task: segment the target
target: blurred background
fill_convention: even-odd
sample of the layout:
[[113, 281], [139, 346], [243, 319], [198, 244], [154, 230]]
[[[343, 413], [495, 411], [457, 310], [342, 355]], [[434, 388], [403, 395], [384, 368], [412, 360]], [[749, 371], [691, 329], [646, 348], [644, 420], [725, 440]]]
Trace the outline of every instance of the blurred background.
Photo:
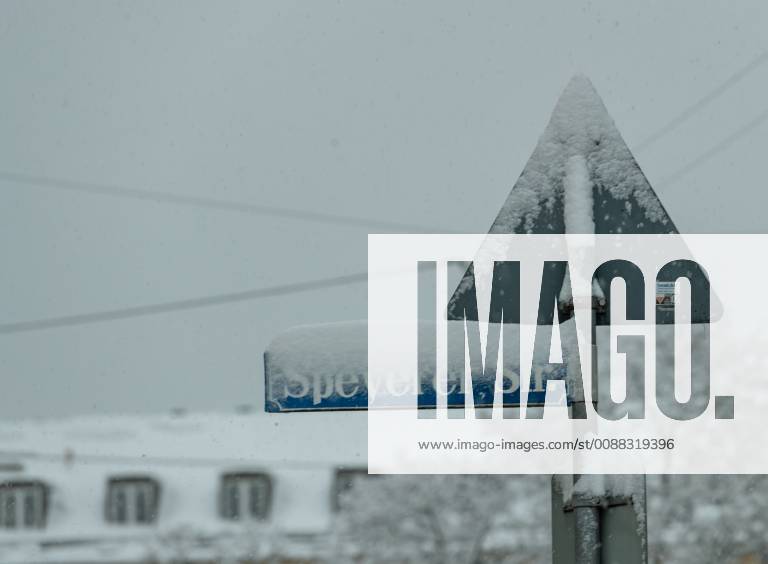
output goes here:
[[[366, 318], [367, 233], [428, 232], [486, 232], [533, 149], [566, 82], [577, 71], [589, 76], [643, 170], [682, 233], [765, 233], [765, 174], [768, 5], [755, 0], [732, 6], [713, 1], [673, 3], [547, 2], [525, 6], [503, 2], [127, 2], [3, 0], [0, 4], [0, 293], [3, 297], [0, 329], [0, 562], [550, 562], [548, 477], [366, 477], [366, 414], [264, 414], [263, 352], [273, 338], [293, 326]], [[649, 551], [653, 562], [768, 562], [768, 495], [764, 477], [652, 476], [649, 480]]]

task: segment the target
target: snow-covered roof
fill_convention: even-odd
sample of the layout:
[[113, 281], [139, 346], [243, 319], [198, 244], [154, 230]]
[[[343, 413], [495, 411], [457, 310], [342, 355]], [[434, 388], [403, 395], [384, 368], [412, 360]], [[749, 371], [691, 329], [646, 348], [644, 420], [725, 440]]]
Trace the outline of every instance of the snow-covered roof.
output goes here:
[[214, 458], [218, 460], [289, 464], [364, 463], [366, 444], [365, 415], [338, 413], [319, 415], [308, 414], [274, 415], [255, 411], [250, 413], [209, 413], [83, 416], [60, 419], [29, 419], [3, 422], [0, 432], [0, 451], [54, 455], [59, 456], [67, 449], [74, 451], [75, 461], [84, 455], [117, 456], [142, 460], [169, 458], [192, 461], [197, 458]]
[[[259, 526], [273, 536], [303, 538], [327, 532], [331, 522], [333, 481], [337, 467], [366, 468], [366, 414], [354, 413], [271, 415], [262, 413], [203, 413], [179, 415], [82, 416], [64, 419], [5, 421], [0, 432], [0, 449], [6, 472], [0, 466], [0, 481], [39, 480], [50, 486], [50, 496], [46, 527], [39, 529], [0, 529], [0, 562], [57, 561], [101, 562], [124, 559], [137, 551], [144, 555], [165, 536], [185, 533], [206, 543], [239, 543], [246, 524], [226, 521], [219, 516], [218, 499], [222, 473], [248, 471], [266, 472], [272, 479], [272, 502], [268, 520]], [[157, 522], [151, 525], [108, 525], [104, 517], [107, 478], [126, 475], [145, 475], [156, 479], [162, 487]]]

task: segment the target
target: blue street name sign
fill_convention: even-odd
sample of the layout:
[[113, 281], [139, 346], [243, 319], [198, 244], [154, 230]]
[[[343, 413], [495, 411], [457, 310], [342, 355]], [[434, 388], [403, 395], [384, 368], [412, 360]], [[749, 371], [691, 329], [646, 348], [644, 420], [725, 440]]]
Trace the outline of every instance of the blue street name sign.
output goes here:
[[[353, 330], [353, 323], [295, 329], [277, 338], [264, 354], [265, 384], [265, 408], [267, 412], [278, 413], [287, 412], [364, 410], [368, 408], [369, 392], [367, 378], [367, 350], [364, 345], [367, 334], [364, 327]], [[419, 408], [424, 409], [435, 408], [437, 395], [432, 384], [434, 378], [431, 372], [420, 375], [420, 389]], [[560, 399], [551, 387], [548, 394], [539, 389], [523, 393], [528, 406], [541, 406], [546, 400], [557, 403]], [[484, 390], [474, 390], [474, 404], [476, 408], [493, 408], [494, 393], [493, 386], [486, 386]], [[465, 399], [456, 382], [449, 384], [445, 403], [449, 408], [465, 407]], [[520, 407], [520, 393], [505, 395], [503, 407]], [[565, 378], [565, 367], [556, 367], [546, 376], [546, 380], [561, 380]], [[329, 343], [335, 344], [335, 350], [330, 350]]]

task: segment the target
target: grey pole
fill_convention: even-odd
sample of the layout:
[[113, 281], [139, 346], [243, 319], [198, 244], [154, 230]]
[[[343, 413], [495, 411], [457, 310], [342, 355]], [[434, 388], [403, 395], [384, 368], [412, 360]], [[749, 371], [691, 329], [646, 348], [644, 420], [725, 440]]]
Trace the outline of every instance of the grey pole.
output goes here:
[[[643, 509], [642, 513], [637, 511], [632, 499], [613, 497], [598, 497], [583, 493], [573, 492], [570, 499], [564, 499], [564, 491], [572, 490], [579, 475], [552, 478], [552, 564], [647, 564], [647, 556], [645, 498], [645, 476], [641, 477], [643, 482], [640, 505]], [[574, 415], [586, 414], [586, 401], [574, 401], [571, 407]], [[597, 370], [597, 342], [593, 333], [592, 345], [593, 371]], [[597, 397], [596, 378], [593, 378], [592, 398], [595, 405]]]
[[600, 564], [601, 560], [600, 525], [600, 514], [599, 501], [597, 506], [592, 499], [579, 499], [583, 496], [574, 495], [573, 501], [575, 518], [576, 538], [576, 544], [575, 548], [576, 558], [576, 564]]
[[[601, 564], [601, 526], [600, 522], [601, 518], [600, 510], [602, 498], [574, 490], [572, 500], [575, 522], [575, 548], [576, 564]], [[592, 358], [591, 381], [593, 406], [597, 406], [597, 390], [596, 386], [597, 378], [597, 357], [596, 322], [597, 305], [593, 299], [591, 331], [592, 338], [591, 349]], [[573, 418], [587, 417], [586, 400], [582, 393], [581, 401], [573, 405]], [[580, 477], [575, 474], [573, 478], [574, 488]]]

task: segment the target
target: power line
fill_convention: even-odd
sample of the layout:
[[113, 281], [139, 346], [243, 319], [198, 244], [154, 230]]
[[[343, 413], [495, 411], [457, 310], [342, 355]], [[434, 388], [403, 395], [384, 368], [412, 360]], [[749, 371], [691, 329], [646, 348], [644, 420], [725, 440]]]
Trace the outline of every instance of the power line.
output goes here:
[[768, 119], [768, 109], [767, 109], [717, 144], [694, 159], [662, 179], [657, 186], [662, 187], [672, 184], [688, 173], [702, 164], [721, 151], [727, 148], [739, 139], [749, 133], [761, 124]]
[[322, 212], [204, 197], [190, 196], [164, 191], [157, 191], [140, 188], [96, 183], [2, 170], [0, 174], [0, 180], [37, 187], [43, 187], [110, 197], [148, 201], [152, 202], [258, 215], [279, 217], [330, 224], [355, 226], [412, 232], [443, 233], [456, 232], [439, 228], [433, 228], [395, 221], [367, 218]]
[[369, 276], [366, 272], [308, 281], [286, 284], [237, 292], [212, 295], [195, 298], [122, 308], [79, 314], [0, 324], [0, 334], [12, 334], [64, 327], [78, 326], [187, 310], [197, 309], [271, 297], [281, 296], [365, 282]]
[[[326, 288], [342, 286], [366, 281], [368, 276], [367, 272], [256, 289], [240, 292], [220, 294], [189, 299], [164, 302], [154, 304], [34, 320], [0, 324], [0, 334], [11, 334], [63, 327], [74, 326], [195, 309], [270, 297], [280, 296]], [[668, 186], [753, 130], [768, 119], [768, 109], [702, 154], [663, 179], [657, 186]]]
[[[216, 306], [225, 304], [310, 291], [318, 289], [342, 286], [366, 281], [368, 274], [364, 272], [349, 275], [230, 293], [80, 314], [0, 324], [0, 334], [11, 334], [63, 327], [74, 326]], [[0, 171], [0, 179], [25, 184], [50, 187], [95, 194], [201, 207], [266, 215], [274, 215], [328, 223], [373, 226], [423, 231], [423, 227], [395, 222], [369, 219], [214, 199], [180, 195], [172, 193], [67, 180], [4, 171]], [[768, 118], [768, 109], [704, 153], [664, 178], [657, 186], [666, 186], [672, 184], [756, 128]], [[735, 73], [725, 82], [687, 109], [641, 144], [638, 148], [648, 145], [681, 123], [704, 105], [724, 92], [734, 83], [768, 60], [767, 51]], [[438, 229], [425, 231], [450, 233], [451, 231]]]
[[636, 149], [639, 151], [646, 148], [681, 124], [697, 112], [707, 104], [721, 95], [742, 79], [759, 67], [768, 61], [768, 51], [762, 53], [731, 75], [724, 81], [693, 104], [685, 109], [665, 125], [640, 142]]
[[[260, 215], [271, 216], [330, 224], [401, 230], [409, 232], [442, 233], [455, 233], [456, 231], [392, 221], [297, 209], [204, 197], [182, 195], [171, 192], [66, 179], [0, 170], [0, 180], [33, 186], [52, 188], [103, 196], [150, 201], [157, 203], [178, 205]], [[707, 104], [721, 95], [742, 79], [768, 61], [768, 51], [765, 51], [734, 73], [699, 100], [685, 109], [665, 125], [640, 142], [635, 150], [643, 150], [687, 120]]]

